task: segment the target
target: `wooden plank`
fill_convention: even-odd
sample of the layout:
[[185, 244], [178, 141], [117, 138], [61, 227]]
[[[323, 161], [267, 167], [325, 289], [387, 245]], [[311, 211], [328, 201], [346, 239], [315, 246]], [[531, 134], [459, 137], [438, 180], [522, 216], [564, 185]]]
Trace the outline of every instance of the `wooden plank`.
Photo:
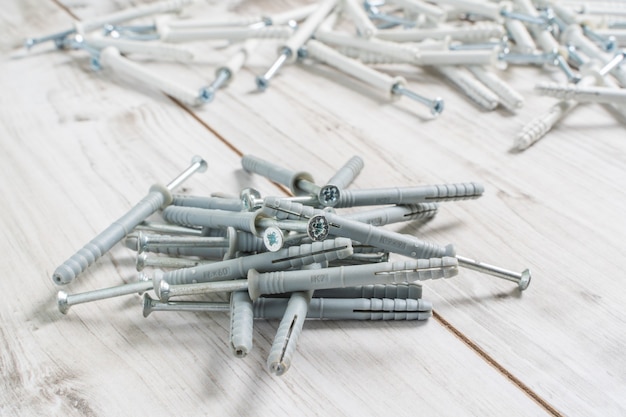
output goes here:
[[[206, 175], [193, 177], [184, 186], [186, 192], [206, 195], [215, 191], [236, 192], [246, 183], [268, 194], [277, 190], [265, 180], [240, 173], [238, 155], [180, 108], [158, 94], [111, 82], [105, 74], [91, 74], [84, 53], [40, 53], [23, 60], [9, 60], [3, 54], [0, 69], [1, 146], [0, 187], [6, 197], [0, 203], [1, 250], [6, 256], [0, 288], [5, 297], [0, 313], [2, 319], [0, 361], [0, 415], [54, 415], [200, 414], [239, 415], [252, 411], [260, 415], [287, 415], [412, 413], [416, 406], [431, 414], [540, 415], [546, 411], [438, 323], [307, 323], [293, 368], [282, 378], [271, 377], [264, 365], [278, 323], [260, 321], [255, 328], [255, 351], [242, 361], [233, 358], [227, 345], [228, 323], [227, 315], [171, 314], [142, 319], [138, 295], [75, 307], [64, 317], [55, 308], [56, 287], [49, 279], [58, 264], [144, 196], [153, 181], [166, 182], [186, 166], [191, 155], [198, 153], [209, 156], [210, 170]], [[130, 251], [118, 245], [64, 290], [80, 292], [132, 281], [136, 275]], [[55, 24], [25, 20], [25, 31], [37, 29], [46, 34]]]
[[[624, 361], [614, 353], [624, 344], [623, 319], [618, 313], [623, 302], [623, 283], [615, 278], [621, 276], [624, 256], [619, 249], [624, 236], [623, 215], [624, 202], [623, 125], [609, 112], [597, 105], [580, 106], [538, 145], [519, 155], [508, 152], [514, 137], [524, 123], [551, 106], [554, 100], [534, 96], [532, 89], [537, 78], [563, 80], [562, 74], [530, 69], [509, 69], [504, 76], [528, 99], [525, 107], [514, 116], [505, 111], [481, 112], [431, 72], [403, 70], [414, 89], [427, 96], [445, 96], [448, 107], [439, 120], [430, 120], [417, 105], [405, 100], [391, 104], [363, 86], [325, 67], [285, 66], [265, 94], [254, 93], [254, 75], [262, 73], [273, 59], [274, 46], [266, 45], [228, 89], [221, 91], [215, 102], [203, 109], [194, 111], [213, 131], [226, 138], [240, 151], [274, 159], [293, 169], [305, 166], [323, 181], [352, 154], [360, 153], [366, 161], [366, 170], [354, 186], [369, 187], [478, 180], [486, 184], [486, 195], [479, 201], [445, 205], [437, 219], [423, 228], [405, 227], [400, 229], [440, 243], [454, 242], [460, 254], [517, 270], [530, 266], [536, 276], [528, 292], [521, 297], [509, 284], [465, 270], [457, 280], [427, 283], [427, 291], [444, 319], [556, 409], [568, 415], [624, 414]], [[207, 76], [205, 67], [191, 66], [189, 77]]]

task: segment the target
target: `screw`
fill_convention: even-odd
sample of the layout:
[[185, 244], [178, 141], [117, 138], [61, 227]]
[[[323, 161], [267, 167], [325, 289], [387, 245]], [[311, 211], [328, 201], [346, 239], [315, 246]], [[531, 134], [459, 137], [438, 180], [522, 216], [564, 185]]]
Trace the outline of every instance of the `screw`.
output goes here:
[[191, 165], [184, 171], [178, 176], [168, 184], [167, 183], [166, 188], [170, 191], [172, 191], [185, 181], [192, 175], [197, 172], [202, 173], [206, 171], [208, 167], [208, 165], [205, 160], [200, 157], [196, 155], [192, 158]]
[[255, 189], [251, 188], [246, 188], [241, 191], [240, 196], [244, 210], [249, 211], [254, 211], [262, 207], [263, 203], [263, 200], [259, 191]]
[[284, 242], [284, 235], [281, 229], [274, 226], [270, 226], [265, 229], [263, 233], [263, 242], [266, 248], [271, 252], [275, 252], [283, 248]]
[[330, 234], [334, 236], [340, 236], [357, 241], [364, 245], [370, 245], [381, 249], [390, 251], [414, 258], [427, 258], [454, 255], [453, 245], [441, 246], [422, 241], [414, 236], [402, 234], [352, 220], [337, 215], [329, 212], [325, 212], [293, 202], [285, 201], [275, 197], [267, 197], [262, 210], [266, 215], [283, 219], [291, 219], [310, 218], [316, 215], [324, 215], [328, 221]]
[[142, 271], [146, 267], [173, 268], [184, 268], [193, 267], [205, 263], [212, 262], [210, 261], [203, 261], [185, 258], [168, 257], [160, 256], [149, 256], [145, 253], [141, 253], [137, 255], [136, 262], [136, 267], [137, 271]]
[[538, 17], [520, 13], [514, 12], [504, 9], [499, 12], [501, 16], [506, 18], [534, 24], [539, 25], [544, 27], [550, 25], [547, 19], [543, 17]]
[[581, 78], [579, 75], [574, 73], [567, 63], [564, 57], [560, 54], [558, 50], [553, 51], [554, 60], [553, 64], [557, 66], [564, 72], [568, 79], [571, 83], [575, 83], [579, 82]]
[[102, 69], [100, 59], [100, 50], [88, 44], [84, 39], [82, 35], [76, 34], [74, 37], [64, 39], [65, 45], [74, 49], [81, 49], [89, 53], [91, 58], [90, 64], [93, 71], [98, 71]]
[[338, 186], [330, 184], [321, 187], [318, 197], [319, 200], [322, 205], [328, 207], [333, 207], [334, 205], [339, 199], [341, 192]]
[[460, 256], [455, 256], [458, 259], [459, 265], [471, 269], [510, 281], [517, 283], [518, 287], [521, 291], [525, 290], [529, 285], [531, 280], [531, 273], [529, 269], [524, 270], [522, 273], [518, 273], [495, 266]]
[[212, 312], [227, 312], [231, 309], [229, 303], [217, 302], [169, 302], [168, 303], [160, 302], [150, 297], [150, 295], [146, 293], [143, 297], [143, 316], [147, 317], [154, 311], [182, 311], [205, 312], [209, 311]]
[[250, 252], [254, 252], [262, 250], [263, 245], [260, 238], [249, 233], [242, 234], [237, 232], [234, 228], [228, 228], [226, 237], [175, 236], [159, 235], [150, 235], [140, 232], [138, 233], [136, 250], [139, 254], [146, 251], [151, 252], [160, 252], [161, 249], [180, 248], [232, 248], [232, 252], [231, 257], [237, 251]]
[[432, 100], [418, 94], [412, 91], [407, 89], [398, 83], [393, 85], [392, 90], [391, 90], [393, 94], [398, 94], [403, 95], [409, 98], [426, 105], [429, 108], [432, 115], [435, 116], [439, 115], [444, 109], [444, 100], [438, 97]]
[[307, 235], [314, 241], [321, 241], [326, 239], [329, 233], [329, 223], [324, 215], [319, 214], [313, 216], [308, 220], [307, 229]]
[[205, 282], [186, 284], [181, 284], [173, 285], [164, 280], [159, 281], [158, 294], [161, 301], [166, 302], [172, 297], [187, 295], [198, 295], [222, 292], [230, 292], [242, 290], [246, 290], [248, 287], [248, 281], [245, 279], [237, 279], [239, 280], [219, 281]]
[[157, 30], [156, 25], [117, 25], [105, 24], [102, 31], [104, 37], [110, 37], [118, 39], [121, 38], [144, 41], [156, 40], [160, 38], [159, 34], [154, 32]]
[[229, 81], [232, 75], [230, 71], [225, 68], [221, 68], [217, 73], [216, 79], [207, 87], [203, 87], [200, 91], [200, 95], [205, 103], [211, 102], [214, 98], [216, 91]]
[[582, 25], [582, 30], [585, 36], [597, 43], [605, 52], [614, 52], [617, 48], [618, 44], [616, 40], [615, 36], [606, 36], [608, 37], [601, 36], [593, 31], [586, 25]]
[[230, 245], [230, 241], [236, 237], [232, 235], [230, 238], [195, 236], [180, 236], [158, 235], [154, 235], [138, 232], [136, 252], [141, 253], [145, 251], [152, 251], [157, 248], [174, 246], [179, 247], [227, 247]]
[[[562, 39], [567, 42], [577, 47], [577, 48], [591, 59], [598, 60], [602, 65], [609, 64], [616, 65], [620, 63], [622, 58], [623, 53], [619, 52], [612, 60], [608, 61], [607, 60], [604, 53], [595, 43], [585, 36], [580, 26], [575, 24], [569, 26], [562, 35]], [[626, 85], [626, 71], [625, 71], [619, 67], [612, 66], [608, 72], [610, 71], [615, 78], [617, 78], [620, 84]], [[616, 59], [616, 63], [612, 62]]]
[[257, 76], [255, 80], [258, 91], [265, 91], [269, 86], [270, 81], [276, 73], [282, 66], [288, 60], [292, 54], [291, 50], [287, 48], [282, 48], [277, 59], [263, 75]]
[[279, 50], [279, 55], [275, 61], [265, 74], [256, 78], [256, 83], [258, 91], [264, 91], [268, 88], [270, 80], [287, 60], [294, 62], [297, 57], [298, 50], [308, 41], [325, 18], [335, 7], [338, 2], [337, 0], [324, 0], [319, 2], [316, 8], [305, 20]]
[[358, 156], [353, 156], [329, 179], [326, 185], [322, 186], [318, 194], [318, 198], [323, 206], [330, 207], [334, 207], [339, 200], [341, 194], [340, 190], [349, 186], [360, 173], [363, 168], [364, 164], [363, 160]]
[[[285, 220], [279, 221], [269, 218], [262, 218], [257, 222], [257, 226], [264, 229], [263, 236], [265, 246], [269, 251], [274, 252], [282, 248], [286, 242], [291, 241], [299, 236], [308, 236], [311, 240], [316, 241], [325, 240], [327, 236], [320, 233], [316, 234], [310, 230], [316, 226], [312, 225], [312, 221], [316, 221], [315, 216], [307, 222], [296, 220]], [[292, 235], [285, 239], [285, 231], [300, 233], [297, 235]]]
[[568, 46], [567, 47], [568, 57], [574, 64], [576, 66], [579, 68], [583, 66], [587, 61], [588, 63], [588, 59], [583, 58], [578, 52], [576, 47], [570, 45]]
[[61, 48], [65, 46], [65, 39], [71, 35], [77, 33], [75, 28], [48, 35], [43, 36], [38, 38], [29, 38], [25, 40], [24, 45], [27, 50], [31, 48], [36, 45], [50, 41], [54, 42], [57, 48]]
[[57, 284], [65, 284], [70, 282], [96, 260], [109, 251], [112, 247], [126, 236], [128, 232], [164, 205], [168, 204], [172, 198], [170, 192], [194, 173], [206, 171], [207, 163], [198, 156], [194, 156], [190, 166], [165, 187], [158, 185], [152, 186], [148, 195], [132, 208], [123, 216], [113, 223], [57, 268], [53, 274], [53, 281]]
[[64, 291], [59, 291], [57, 297], [57, 302], [60, 313], [66, 314], [71, 306], [78, 304], [84, 303], [137, 293], [142, 293], [151, 289], [152, 289], [153, 285], [152, 281], [146, 279], [144, 276], [140, 275], [141, 281], [123, 285], [74, 294], [69, 294]]

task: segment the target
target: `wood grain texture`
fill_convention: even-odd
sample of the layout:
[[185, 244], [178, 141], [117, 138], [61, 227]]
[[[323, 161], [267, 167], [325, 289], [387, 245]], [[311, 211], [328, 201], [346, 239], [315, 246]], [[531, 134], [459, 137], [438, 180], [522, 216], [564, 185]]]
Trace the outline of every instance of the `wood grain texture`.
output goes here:
[[[302, 63], [284, 67], [263, 95], [254, 91], [254, 76], [263, 72], [273, 59], [277, 44], [266, 41], [228, 88], [219, 91], [215, 101], [201, 109], [184, 109], [162, 94], [117, 78], [109, 72], [92, 73], [84, 53], [41, 50], [24, 59], [7, 58], [24, 35], [54, 32], [72, 20], [68, 13], [53, 2], [11, 2], [0, 17], [9, 31], [2, 44], [0, 115], [0, 188], [6, 197], [0, 201], [3, 263], [0, 344], [0, 415], [289, 415], [548, 415], [553, 411], [567, 415], [624, 415], [626, 384], [623, 254], [626, 167], [623, 123], [599, 104], [580, 106], [544, 139], [522, 154], [508, 152], [520, 127], [555, 101], [532, 94], [535, 80], [562, 80], [562, 74], [538, 68], [510, 68], [501, 75], [524, 95], [527, 104], [518, 113], [481, 111], [431, 70], [407, 67], [395, 68], [420, 95], [445, 97], [447, 110], [435, 121], [417, 104], [405, 99], [390, 103], [381, 94], [327, 67]], [[152, 182], [167, 182], [186, 166], [192, 155], [201, 154], [209, 160], [210, 170], [187, 181], [184, 192], [205, 195], [218, 191], [235, 194], [244, 186], [254, 186], [266, 194], [282, 193], [274, 184], [240, 171], [240, 153], [272, 159], [289, 168], [308, 170], [322, 183], [354, 153], [364, 157], [365, 167], [354, 188], [479, 181], [486, 185], [485, 195], [480, 200], [443, 204], [432, 223], [390, 227], [440, 244], [454, 243], [459, 254], [516, 270], [530, 267], [535, 275], [529, 290], [520, 295], [510, 283], [466, 270], [451, 280], [426, 282], [424, 292], [441, 318], [422, 323], [306, 322], [292, 369], [280, 379], [266, 372], [265, 361], [279, 322], [255, 322], [255, 350], [242, 361], [231, 356], [228, 346], [228, 316], [220, 315], [164, 313], [142, 318], [138, 295], [73, 307], [66, 317], [56, 311], [56, 287], [49, 277], [56, 266], [144, 196]], [[66, 289], [79, 292], [133, 281], [135, 274], [132, 253], [119, 245]], [[144, 62], [152, 68], [195, 87], [211, 81], [216, 67], [232, 48], [217, 50], [201, 41], [193, 45], [200, 58], [194, 64]], [[242, 2], [195, 5], [197, 13], [254, 14], [264, 10], [278, 11], [298, 2]], [[64, 2], [69, 12], [82, 19], [127, 7], [130, 1]]]

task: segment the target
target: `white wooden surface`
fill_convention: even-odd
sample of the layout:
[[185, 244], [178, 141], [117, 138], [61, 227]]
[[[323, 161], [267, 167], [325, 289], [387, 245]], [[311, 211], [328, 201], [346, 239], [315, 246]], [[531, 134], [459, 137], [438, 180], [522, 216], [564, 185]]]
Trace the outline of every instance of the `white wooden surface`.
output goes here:
[[[445, 97], [447, 109], [438, 120], [432, 120], [421, 106], [407, 100], [390, 103], [381, 95], [324, 66], [292, 65], [284, 68], [264, 94], [254, 92], [254, 76], [264, 71], [274, 58], [275, 44], [266, 43], [228, 88], [220, 91], [214, 102], [201, 109], [185, 109], [161, 93], [134, 86], [108, 72], [91, 73], [85, 54], [41, 47], [24, 59], [10, 59], [25, 37], [68, 28], [72, 15], [81, 19], [126, 7], [132, 2], [13, 1], [0, 8], [0, 49], [0, 191], [2, 268], [0, 316], [0, 415], [297, 415], [528, 415], [617, 416], [626, 414], [626, 282], [624, 275], [626, 152], [624, 125], [601, 105], [581, 105], [539, 144], [520, 154], [508, 151], [520, 126], [554, 102], [532, 94], [535, 80], [563, 79], [542, 69], [512, 68], [501, 74], [526, 97], [526, 106], [517, 113], [480, 111], [434, 73], [414, 68], [401, 69], [415, 91]], [[510, 283], [463, 269], [455, 279], [424, 283], [424, 296], [435, 305], [435, 317], [426, 322], [306, 322], [292, 368], [281, 378], [267, 372], [265, 362], [278, 322], [255, 322], [255, 350], [242, 360], [232, 356], [228, 347], [228, 317], [224, 314], [155, 314], [144, 320], [138, 295], [72, 307], [67, 317], [57, 312], [53, 269], [144, 196], [151, 184], [171, 180], [198, 153], [209, 160], [209, 172], [191, 178], [183, 188], [189, 194], [236, 193], [244, 186], [255, 186], [265, 194], [282, 192], [271, 183], [240, 171], [240, 155], [249, 153], [310, 172], [322, 182], [352, 155], [361, 154], [366, 165], [354, 188], [481, 181], [487, 190], [480, 200], [443, 204], [435, 220], [423, 226], [403, 225], [393, 228], [439, 243], [454, 243], [458, 253], [515, 270], [533, 269], [531, 287], [521, 295]], [[131, 252], [120, 244], [64, 290], [80, 292], [132, 281], [136, 276]], [[193, 64], [146, 62], [150, 67], [193, 87], [205, 84], [228, 51], [216, 52], [211, 44], [196, 43], [194, 49], [206, 52]], [[297, 2], [205, 2], [195, 8], [193, 13], [246, 14], [288, 8]]]

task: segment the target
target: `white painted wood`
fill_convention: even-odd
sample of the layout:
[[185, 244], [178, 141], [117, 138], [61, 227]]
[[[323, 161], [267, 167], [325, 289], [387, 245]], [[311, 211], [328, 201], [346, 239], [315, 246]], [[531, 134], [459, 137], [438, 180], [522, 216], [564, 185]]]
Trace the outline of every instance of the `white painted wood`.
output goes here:
[[[421, 68], [401, 67], [395, 75], [406, 77], [412, 90], [446, 99], [446, 111], [434, 121], [408, 100], [389, 103], [363, 85], [323, 65], [296, 64], [284, 67], [264, 94], [255, 93], [254, 78], [275, 58], [276, 44], [263, 42], [234, 80], [209, 105], [190, 114], [163, 95], [89, 70], [87, 56], [78, 52], [36, 51], [29, 58], [9, 60], [8, 56], [24, 35], [55, 32], [72, 19], [52, 2], [9, 2], [0, 19], [8, 33], [0, 48], [0, 189], [5, 197], [0, 201], [3, 265], [0, 348], [0, 415], [383, 415], [547, 415], [552, 408], [566, 415], [623, 415], [626, 411], [624, 293], [626, 182], [624, 126], [600, 105], [579, 105], [542, 140], [521, 154], [508, 152], [520, 127], [555, 102], [532, 92], [537, 80], [564, 81], [561, 73], [529, 68], [511, 68], [499, 75], [525, 97], [525, 106], [514, 115], [504, 110], [481, 112], [434, 73]], [[66, 317], [57, 312], [51, 272], [63, 260], [140, 199], [152, 183], [171, 179], [198, 152], [210, 160], [209, 171], [186, 182], [187, 193], [205, 195], [217, 191], [235, 194], [245, 185], [254, 185], [267, 195], [281, 192], [275, 186], [241, 171], [237, 151], [275, 159], [288, 168], [310, 171], [320, 185], [354, 154], [362, 155], [366, 167], [351, 187], [362, 188], [470, 181], [483, 182], [487, 191], [479, 200], [442, 204], [437, 218], [423, 226], [403, 225], [388, 226], [440, 244], [454, 243], [459, 254], [516, 270], [530, 267], [535, 275], [528, 290], [520, 295], [510, 283], [466, 270], [450, 280], [425, 283], [424, 294], [453, 331], [434, 318], [423, 324], [306, 322], [290, 372], [279, 378], [271, 376], [264, 367], [279, 322], [255, 322], [254, 350], [243, 361], [232, 356], [228, 344], [228, 315], [158, 314], [143, 319], [138, 295], [73, 307]], [[129, 282], [136, 277], [132, 253], [119, 245], [66, 289], [78, 292]], [[220, 50], [201, 64], [150, 63], [191, 83], [212, 77], [213, 71], [229, 54]], [[113, 12], [125, 3], [102, 1], [70, 10], [80, 18]], [[243, 3], [215, 6], [220, 14], [261, 15], [261, 5]], [[539, 406], [512, 378], [548, 405]], [[473, 349], [479, 349], [502, 366], [498, 369]], [[213, 45], [197, 44], [198, 53], [213, 51]]]

